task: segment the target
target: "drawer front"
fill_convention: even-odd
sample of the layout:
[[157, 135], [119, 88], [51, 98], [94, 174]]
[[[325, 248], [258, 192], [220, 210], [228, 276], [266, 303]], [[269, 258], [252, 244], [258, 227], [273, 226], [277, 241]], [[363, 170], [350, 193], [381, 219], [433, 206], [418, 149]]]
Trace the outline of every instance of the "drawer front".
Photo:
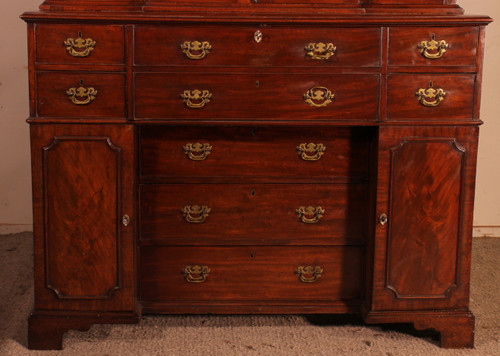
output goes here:
[[92, 118], [90, 117], [109, 118], [125, 118], [125, 75], [121, 74], [90, 74], [84, 73], [80, 74], [47, 72], [39, 72], [37, 75], [37, 111], [39, 117]]
[[212, 26], [148, 26], [135, 26], [135, 64], [151, 66], [241, 66], [264, 67], [273, 66], [294, 67], [380, 67], [380, 28], [349, 29], [302, 27]]
[[[362, 247], [251, 247], [144, 247], [141, 250], [140, 292], [142, 301], [190, 302], [239, 301], [256, 301], [260, 300], [277, 301], [319, 301], [352, 300], [361, 298], [362, 294], [361, 278], [362, 274]], [[305, 273], [299, 274], [300, 269]]]
[[305, 75], [233, 74], [187, 74], [171, 73], [151, 74], [141, 73], [135, 75], [135, 118], [140, 119], [237, 119], [253, 119], [336, 120], [360, 120], [370, 122], [376, 121], [378, 112], [379, 75]]
[[[475, 78], [475, 75], [413, 75], [395, 74], [389, 76], [388, 83], [388, 120], [427, 120], [431, 121], [436, 120], [472, 120], [473, 116], [473, 105]], [[444, 91], [444, 96], [443, 94], [440, 90]]]
[[36, 62], [42, 64], [125, 64], [124, 27], [109, 25], [104, 26], [100, 25], [60, 24], [55, 25], [51, 24], [38, 24], [36, 27]]
[[370, 148], [372, 137], [372, 131], [365, 128], [350, 128], [306, 127], [297, 128], [281, 127], [235, 127], [221, 126], [217, 127], [155, 126], [140, 127], [139, 143], [140, 157], [140, 176], [145, 182], [149, 178], [164, 178], [202, 177], [219, 178], [223, 176], [229, 179], [237, 177], [292, 179], [337, 179], [342, 181], [366, 179], [368, 175]]
[[170, 244], [269, 244], [274, 243], [297, 244], [342, 244], [348, 241], [355, 244], [364, 241], [367, 229], [367, 184], [167, 184], [140, 184], [140, 240], [160, 241]]
[[444, 28], [441, 27], [437, 28], [390, 28], [389, 64], [395, 66], [472, 66], [476, 65], [476, 59], [479, 31], [477, 27]]

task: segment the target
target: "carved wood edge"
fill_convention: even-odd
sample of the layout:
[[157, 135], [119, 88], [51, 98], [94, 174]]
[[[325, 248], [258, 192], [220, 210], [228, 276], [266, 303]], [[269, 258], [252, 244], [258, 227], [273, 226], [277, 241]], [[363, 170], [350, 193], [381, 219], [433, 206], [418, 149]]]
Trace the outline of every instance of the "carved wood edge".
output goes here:
[[135, 312], [103, 313], [51, 312], [32, 312], [28, 320], [28, 349], [33, 350], [62, 350], [63, 336], [69, 330], [87, 331], [95, 324], [135, 324], [139, 322], [140, 318], [139, 314]]
[[416, 330], [427, 330], [431, 329], [437, 331], [440, 335], [440, 346], [443, 348], [455, 349], [466, 348], [474, 348], [475, 318], [472, 312], [468, 311], [451, 311], [445, 310], [443, 311], [373, 311], [363, 312], [363, 319], [368, 324], [399, 323], [411, 323]]

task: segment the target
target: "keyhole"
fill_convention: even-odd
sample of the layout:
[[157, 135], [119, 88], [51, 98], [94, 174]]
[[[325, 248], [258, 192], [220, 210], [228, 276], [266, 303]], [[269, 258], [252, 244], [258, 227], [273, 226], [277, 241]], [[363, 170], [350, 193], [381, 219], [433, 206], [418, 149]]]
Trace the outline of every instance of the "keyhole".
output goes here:
[[251, 251], [250, 257], [253, 259], [255, 256], [254, 257], [254, 253], [255, 252]]
[[254, 197], [255, 195], [255, 190], [251, 190], [251, 196]]
[[256, 81], [255, 84], [255, 85], [258, 89], [260, 86], [260, 81]]
[[254, 137], [257, 133], [257, 130], [258, 129], [254, 128], [252, 130], [252, 134]]
[[83, 79], [80, 80], [80, 85], [83, 86]]
[[80, 31], [79, 30], [78, 34], [81, 39], [82, 37], [82, 32]]

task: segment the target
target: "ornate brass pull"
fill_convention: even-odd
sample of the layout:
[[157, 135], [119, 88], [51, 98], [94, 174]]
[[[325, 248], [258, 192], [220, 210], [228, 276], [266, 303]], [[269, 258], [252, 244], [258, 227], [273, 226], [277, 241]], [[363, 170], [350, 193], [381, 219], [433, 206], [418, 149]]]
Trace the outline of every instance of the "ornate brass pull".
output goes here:
[[207, 266], [203, 266], [195, 265], [193, 266], [185, 266], [183, 269], [183, 273], [185, 276], [186, 281], [190, 283], [200, 283], [205, 282], [210, 272], [210, 268]]
[[201, 90], [203, 91], [197, 89], [193, 90], [186, 90], [181, 94], [181, 98], [182, 98], [184, 103], [190, 108], [197, 108], [195, 109], [201, 108], [211, 101], [212, 95], [208, 90]]
[[86, 57], [90, 55], [91, 51], [93, 51], [96, 45], [96, 41], [91, 38], [84, 39], [81, 32], [79, 32], [79, 38], [76, 39], [72, 38], [68, 38], [64, 43], [68, 52], [71, 56], [78, 57]]
[[183, 148], [185, 153], [188, 157], [188, 158], [192, 160], [197, 161], [205, 160], [210, 153], [211, 153], [212, 147], [209, 143], [187, 143]]
[[311, 106], [316, 107], [324, 107], [331, 103], [334, 98], [334, 94], [331, 91], [324, 87], [314, 87], [310, 89], [305, 93], [303, 97], [306, 103], [307, 103]]
[[313, 59], [322, 60], [326, 60], [335, 55], [336, 51], [336, 46], [332, 43], [324, 43], [320, 42], [318, 43], [310, 43], [305, 46], [306, 56], [310, 57]]
[[323, 216], [325, 211], [321, 206], [313, 207], [314, 206], [309, 206], [307, 207], [300, 207], [296, 210], [296, 214], [299, 215], [300, 220], [304, 223], [309, 224], [313, 224], [318, 223]]
[[186, 205], [182, 210], [183, 213], [186, 221], [190, 223], [201, 223], [205, 222], [206, 219], [211, 211], [209, 207], [204, 205], [200, 206], [196, 205], [192, 206]]
[[320, 266], [299, 266], [295, 271], [296, 275], [297, 273], [300, 281], [306, 283], [311, 283], [315, 282], [322, 276], [323, 270]]
[[439, 41], [439, 42], [435, 40], [435, 34], [432, 34], [431, 41], [421, 41], [416, 48], [420, 49], [421, 54], [426, 58], [431, 59], [438, 59], [442, 57], [449, 47], [448, 43], [443, 40]]
[[437, 107], [444, 99], [447, 94], [444, 90], [440, 88], [436, 89], [433, 88], [433, 82], [431, 81], [427, 89], [420, 89], [415, 93], [418, 99], [421, 104], [427, 107]]
[[314, 143], [302, 143], [296, 148], [299, 153], [300, 158], [306, 161], [318, 161], [324, 153], [326, 149], [326, 147], [321, 143], [316, 144]]
[[183, 52], [187, 58], [194, 60], [199, 60], [205, 58], [212, 48], [211, 44], [207, 41], [184, 41], [180, 46]]
[[[86, 88], [82, 86], [81, 86], [77, 88], [74, 87], [67, 90], [66, 92], [69, 98], [74, 104], [79, 105], [84, 105], [88, 104], [94, 100], [96, 98], [97, 94], [97, 90], [92, 87], [88, 87]], [[80, 83], [83, 84], [83, 81]]]

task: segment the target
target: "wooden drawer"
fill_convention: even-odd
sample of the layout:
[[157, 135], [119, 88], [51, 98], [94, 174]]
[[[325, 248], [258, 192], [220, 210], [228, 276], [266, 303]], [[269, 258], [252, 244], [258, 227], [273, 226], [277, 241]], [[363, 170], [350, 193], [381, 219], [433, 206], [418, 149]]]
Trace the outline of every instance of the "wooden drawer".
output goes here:
[[[188, 302], [241, 301], [271, 301], [275, 302], [352, 300], [362, 298], [362, 259], [363, 249], [359, 247], [272, 247], [251, 246], [247, 247], [141, 247], [140, 299], [144, 301]], [[321, 276], [305, 273], [301, 275], [305, 281], [317, 279], [313, 282], [302, 282], [296, 272], [299, 267], [319, 267], [322, 271]], [[208, 267], [209, 273], [194, 274], [198, 271], [195, 266]], [[203, 282], [188, 282], [187, 280], [204, 280]]]
[[[475, 75], [416, 75], [394, 74], [389, 76], [388, 83], [388, 120], [422, 120], [426, 121], [441, 120], [472, 120], [473, 116], [473, 106]], [[426, 104], [421, 103], [417, 94], [422, 88], [425, 94], [430, 96], [422, 99]], [[432, 90], [439, 91], [440, 88], [445, 92], [445, 96], [441, 97], [438, 92], [433, 95]], [[425, 106], [427, 105], [438, 105], [436, 106]], [[429, 86], [432, 81], [432, 88]]]
[[184, 177], [210, 178], [216, 180], [222, 177], [228, 179], [247, 178], [275, 180], [277, 177], [282, 183], [284, 179], [306, 180], [317, 179], [346, 182], [367, 179], [369, 166], [370, 145], [373, 138], [373, 131], [366, 128], [303, 127], [299, 128], [277, 127], [222, 126], [212, 127], [166, 126], [142, 126], [140, 130], [139, 140], [140, 174], [142, 181], [157, 181], [163, 178], [176, 179], [180, 183]]
[[[135, 75], [135, 119], [174, 119], [178, 118], [209, 119], [257, 119], [318, 120], [358, 120], [375, 122], [378, 114], [379, 75], [311, 75], [233, 74], [140, 73]], [[314, 106], [305, 101], [307, 95], [318, 98], [319, 100], [310, 99]]]
[[[264, 67], [272, 66], [285, 67], [380, 67], [380, 47], [381, 37], [379, 28], [346, 29], [338, 28], [294, 27], [221, 26], [160, 26], [138, 25], [135, 29], [135, 64], [151, 66], [241, 66]], [[318, 50], [309, 54], [305, 47], [311, 44], [316, 44]], [[258, 44], [255, 38], [256, 31], [260, 31], [262, 38]], [[185, 50], [180, 47], [186, 42]]]
[[[140, 185], [139, 191], [140, 217], [140, 239], [145, 242], [154, 240], [170, 244], [220, 244], [224, 245], [239, 244], [343, 244], [347, 243], [360, 244], [365, 238], [367, 231], [368, 192], [367, 184], [311, 184], [150, 184]], [[298, 213], [302, 206], [305, 210], [303, 216]]]
[[[475, 66], [479, 31], [477, 27], [437, 28], [408, 28], [390, 28], [390, 35], [389, 64], [393, 66]], [[447, 51], [443, 53], [439, 46], [441, 41], [445, 41], [447, 45], [446, 49], [443, 42], [442, 48]], [[422, 41], [427, 41], [426, 46], [421, 46]], [[434, 35], [436, 43], [431, 43]], [[437, 58], [426, 58], [428, 57], [439, 57]], [[436, 48], [431, 48], [433, 44]]]
[[[90, 117], [109, 118], [125, 117], [125, 74], [94, 74], [82, 73], [82, 74], [55, 72], [39, 72], [37, 75], [37, 113], [39, 117], [92, 118]], [[67, 92], [73, 89], [73, 94]], [[82, 88], [82, 93], [79, 92], [79, 88]]]
[[121, 64], [125, 64], [124, 27], [116, 25], [93, 25], [71, 24], [38, 24], [36, 27], [36, 62], [42, 64]]

